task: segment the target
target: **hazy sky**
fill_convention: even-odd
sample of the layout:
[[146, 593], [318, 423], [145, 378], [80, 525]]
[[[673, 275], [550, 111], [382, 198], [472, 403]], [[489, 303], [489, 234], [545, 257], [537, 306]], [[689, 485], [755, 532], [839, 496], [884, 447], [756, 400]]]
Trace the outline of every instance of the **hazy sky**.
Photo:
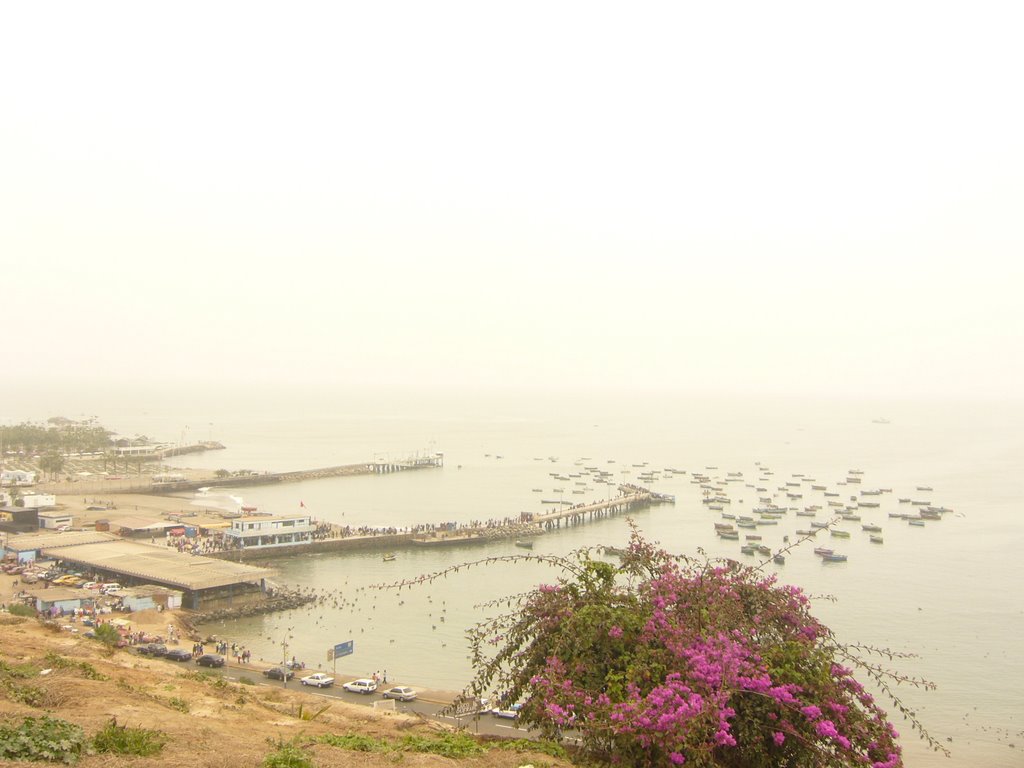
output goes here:
[[59, 376], [65, 381], [312, 381], [364, 386], [616, 388], [631, 385], [691, 391], [860, 393], [905, 396], [1019, 396], [1024, 378], [1024, 54], [1021, 3], [488, 3], [5, 3], [0, 11], [0, 263], [7, 387]]

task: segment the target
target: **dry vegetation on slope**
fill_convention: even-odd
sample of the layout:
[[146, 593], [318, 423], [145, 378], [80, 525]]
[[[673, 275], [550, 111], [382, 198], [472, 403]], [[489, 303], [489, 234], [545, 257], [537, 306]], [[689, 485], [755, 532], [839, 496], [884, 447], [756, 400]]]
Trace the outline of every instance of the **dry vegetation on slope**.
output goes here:
[[[298, 738], [306, 745], [315, 736], [355, 734], [397, 742], [410, 735], [436, 737], [447, 730], [441, 725], [404, 715], [384, 713], [338, 701], [310, 721], [311, 697], [279, 688], [231, 683], [213, 675], [198, 673], [194, 666], [178, 671], [165, 662], [143, 658], [125, 651], [110, 652], [97, 642], [45, 626], [32, 619], [0, 614], [0, 726], [18, 725], [25, 716], [48, 715], [80, 725], [90, 739], [115, 717], [118, 724], [156, 729], [168, 735], [162, 753], [153, 757], [85, 755], [78, 766], [179, 766], [191, 768], [229, 768], [261, 765], [278, 744]], [[307, 746], [313, 765], [322, 768], [334, 766], [432, 766], [464, 766], [468, 768], [515, 768], [522, 765], [569, 766], [569, 761], [536, 752], [512, 752], [493, 748], [481, 755], [455, 759], [437, 754], [356, 752], [324, 744]]]

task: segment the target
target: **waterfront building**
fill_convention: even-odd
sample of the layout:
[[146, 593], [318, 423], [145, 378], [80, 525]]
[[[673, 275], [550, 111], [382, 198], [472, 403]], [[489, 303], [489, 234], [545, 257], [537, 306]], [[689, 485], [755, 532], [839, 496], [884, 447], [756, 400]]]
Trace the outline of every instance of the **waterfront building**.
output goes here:
[[229, 546], [246, 549], [293, 546], [311, 542], [315, 527], [310, 516], [305, 515], [283, 516], [253, 515], [232, 519], [230, 527], [223, 532]]

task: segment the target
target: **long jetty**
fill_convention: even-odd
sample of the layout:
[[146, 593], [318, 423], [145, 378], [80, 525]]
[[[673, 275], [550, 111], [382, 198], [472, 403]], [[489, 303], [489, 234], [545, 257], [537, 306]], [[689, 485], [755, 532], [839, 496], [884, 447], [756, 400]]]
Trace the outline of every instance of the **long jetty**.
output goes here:
[[621, 495], [612, 499], [576, 505], [549, 513], [534, 516], [534, 520], [545, 530], [562, 527], [564, 522], [566, 527], [582, 524], [586, 522], [618, 515], [657, 504], [675, 502], [675, 497], [667, 494], [661, 494], [640, 486], [630, 485], [620, 485], [619, 490]]
[[289, 472], [265, 473], [256, 473], [198, 480], [178, 480], [166, 482], [153, 483], [147, 492], [155, 494], [170, 494], [197, 490], [201, 488], [218, 487], [240, 487], [304, 481], [346, 476], [376, 474], [388, 474], [401, 471], [443, 467], [444, 457], [440, 452], [432, 455], [399, 460], [376, 460], [368, 462]]

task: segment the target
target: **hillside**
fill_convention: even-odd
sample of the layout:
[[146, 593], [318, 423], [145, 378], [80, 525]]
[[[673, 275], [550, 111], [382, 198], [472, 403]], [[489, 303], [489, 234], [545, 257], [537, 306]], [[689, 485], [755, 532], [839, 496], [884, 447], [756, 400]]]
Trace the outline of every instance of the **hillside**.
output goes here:
[[[188, 766], [192, 768], [223, 768], [260, 765], [279, 743], [298, 738], [305, 744], [314, 737], [329, 734], [358, 734], [396, 742], [409, 735], [435, 737], [447, 730], [445, 726], [404, 715], [373, 711], [367, 707], [335, 702], [314, 720], [302, 719], [321, 705], [319, 699], [274, 687], [231, 683], [213, 675], [198, 673], [194, 666], [179, 671], [162, 661], [150, 660], [122, 650], [109, 652], [100, 643], [40, 624], [36, 620], [0, 613], [0, 726], [18, 725], [24, 716], [50, 715], [79, 725], [90, 738], [116, 717], [117, 724], [158, 729], [169, 737], [161, 755], [150, 757], [87, 755], [77, 763], [84, 768], [128, 766]], [[355, 766], [370, 768], [389, 766], [464, 766], [468, 768], [514, 768], [531, 763], [555, 768], [570, 765], [569, 761], [530, 751], [518, 752], [492, 748], [482, 755], [460, 758], [415, 752], [391, 753], [357, 752], [323, 744], [307, 746], [316, 767]]]

